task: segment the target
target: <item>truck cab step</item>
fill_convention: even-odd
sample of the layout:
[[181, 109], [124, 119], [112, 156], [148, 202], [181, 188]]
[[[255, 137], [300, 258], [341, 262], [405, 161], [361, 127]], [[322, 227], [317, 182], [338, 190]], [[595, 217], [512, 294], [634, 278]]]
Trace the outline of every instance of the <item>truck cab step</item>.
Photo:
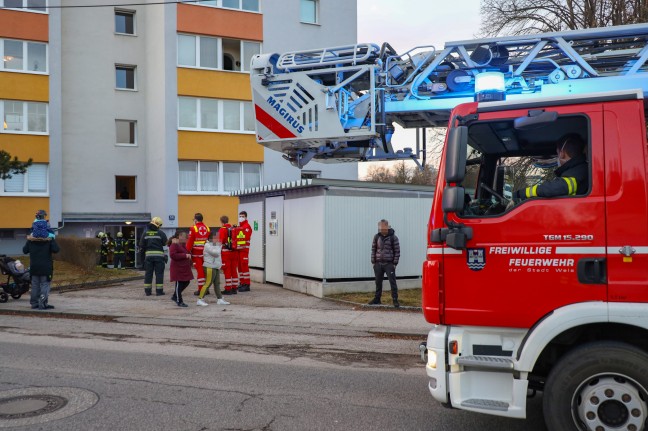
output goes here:
[[505, 370], [512, 371], [514, 367], [513, 359], [508, 357], [489, 356], [479, 355], [472, 356], [462, 356], [457, 359], [457, 363], [465, 367], [469, 367], [496, 370]]
[[507, 411], [509, 408], [509, 404], [505, 402], [501, 401], [492, 400], [486, 399], [469, 399], [462, 402], [461, 405], [463, 407], [484, 410]]

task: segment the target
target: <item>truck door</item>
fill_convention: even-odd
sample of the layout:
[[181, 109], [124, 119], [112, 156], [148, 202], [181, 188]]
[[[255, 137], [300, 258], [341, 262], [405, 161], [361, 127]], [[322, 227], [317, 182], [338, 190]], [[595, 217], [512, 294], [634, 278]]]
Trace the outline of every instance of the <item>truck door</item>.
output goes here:
[[646, 167], [646, 132], [642, 101], [611, 102], [606, 104], [604, 112], [605, 156], [606, 219], [608, 236], [607, 254], [607, 277], [609, 285], [609, 301], [614, 302], [648, 302], [648, 215]]
[[[586, 301], [601, 301], [607, 299], [606, 284], [602, 282], [587, 284], [578, 278], [578, 267], [582, 259], [603, 261], [605, 254], [605, 219], [602, 108], [601, 103], [575, 106], [543, 107], [546, 111], [556, 111], [558, 116], [556, 120], [539, 128], [518, 130], [513, 120], [531, 115], [529, 110], [480, 113], [478, 119], [468, 124], [468, 159], [466, 176], [462, 184], [466, 192], [466, 204], [460, 213], [447, 213], [449, 221], [461, 224], [472, 231], [472, 238], [467, 241], [465, 249], [445, 253], [443, 269], [445, 324], [509, 327], [530, 327], [549, 312], [565, 305]], [[511, 204], [504, 196], [543, 182], [550, 178], [556, 166], [548, 169], [556, 152], [556, 143], [569, 134], [578, 134], [585, 143], [590, 174], [587, 194], [546, 198], [532, 198]], [[517, 172], [502, 181], [497, 174], [507, 172]]]

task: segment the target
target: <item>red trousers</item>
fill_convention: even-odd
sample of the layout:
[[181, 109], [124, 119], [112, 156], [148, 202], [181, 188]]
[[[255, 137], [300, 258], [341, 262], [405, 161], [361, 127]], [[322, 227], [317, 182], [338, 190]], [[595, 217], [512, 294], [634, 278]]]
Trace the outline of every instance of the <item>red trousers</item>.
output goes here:
[[192, 256], [192, 260], [197, 272], [197, 277], [198, 289], [196, 290], [200, 290], [205, 283], [205, 276], [203, 266], [203, 257], [198, 257]]
[[238, 251], [230, 251], [222, 250], [222, 260], [223, 264], [222, 269], [224, 276], [225, 280], [225, 284], [224, 289], [228, 291], [238, 287]]
[[238, 267], [239, 281], [240, 285], [250, 285], [249, 256], [249, 249], [245, 248], [238, 251]]

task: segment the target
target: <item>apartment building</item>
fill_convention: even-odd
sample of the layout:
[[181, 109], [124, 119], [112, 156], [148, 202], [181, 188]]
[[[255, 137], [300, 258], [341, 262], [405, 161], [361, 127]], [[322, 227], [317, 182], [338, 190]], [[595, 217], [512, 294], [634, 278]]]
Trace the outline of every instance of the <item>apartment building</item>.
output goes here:
[[138, 235], [151, 216], [161, 216], [167, 229], [191, 226], [194, 212], [203, 212], [207, 223], [216, 227], [220, 214], [236, 217], [238, 198], [229, 196], [230, 191], [297, 179], [304, 175], [349, 179], [357, 179], [357, 165], [309, 165], [304, 173], [256, 143], [249, 77], [251, 56], [263, 52], [275, 52], [356, 43], [356, 1], [334, 0], [322, 3], [318, 0], [215, 0], [175, 2], [112, 0], [84, 0], [82, 8], [77, 0], [0, 0], [0, 114], [6, 121], [0, 133], [0, 147], [23, 159], [32, 158], [34, 163], [25, 175], [17, 175], [0, 185], [0, 252], [17, 253], [38, 208], [47, 210], [53, 227], [63, 226], [60, 234], [93, 237], [100, 231]]

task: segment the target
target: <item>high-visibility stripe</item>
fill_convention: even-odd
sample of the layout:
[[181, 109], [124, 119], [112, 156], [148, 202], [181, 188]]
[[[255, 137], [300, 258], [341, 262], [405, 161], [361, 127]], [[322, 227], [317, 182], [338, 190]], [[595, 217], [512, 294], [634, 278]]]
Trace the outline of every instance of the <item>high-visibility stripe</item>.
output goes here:
[[530, 198], [531, 197], [530, 192], [531, 190], [528, 186], [525, 190], [525, 194], [526, 198]]
[[293, 138], [297, 136], [280, 123], [274, 118], [262, 109], [257, 105], [255, 105], [255, 112], [257, 121], [259, 122], [267, 128], [279, 138], [281, 139], [288, 138]]
[[573, 196], [571, 195], [575, 195], [575, 179], [574, 179], [570, 177], [562, 177], [562, 179], [566, 182], [568, 189], [568, 195]]
[[162, 255], [165, 253], [162, 251], [158, 251], [153, 250], [149, 251], [147, 251], [146, 250], [145, 255]]
[[538, 185], [534, 185], [531, 190], [531, 193], [532, 197], [537, 197], [537, 189]]
[[575, 178], [574, 177], [570, 177], [570, 179], [573, 183], [573, 195], [576, 195], [577, 191], [577, 182]]

